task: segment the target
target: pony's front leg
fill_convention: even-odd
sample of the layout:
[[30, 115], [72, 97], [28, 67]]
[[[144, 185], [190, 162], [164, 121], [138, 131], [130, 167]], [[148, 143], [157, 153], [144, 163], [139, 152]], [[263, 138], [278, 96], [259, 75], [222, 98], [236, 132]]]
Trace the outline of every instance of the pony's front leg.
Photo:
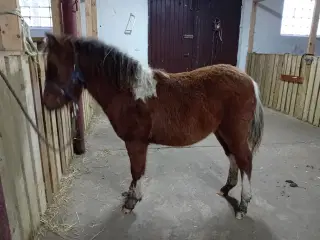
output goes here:
[[130, 161], [131, 167], [132, 181], [129, 188], [128, 192], [124, 193], [125, 200], [121, 210], [125, 213], [130, 213], [135, 207], [138, 202], [142, 200], [141, 183], [141, 179], [145, 172], [146, 161], [146, 157], [148, 145], [149, 144], [143, 143], [140, 141], [132, 141], [130, 142], [126, 142], [126, 146]]

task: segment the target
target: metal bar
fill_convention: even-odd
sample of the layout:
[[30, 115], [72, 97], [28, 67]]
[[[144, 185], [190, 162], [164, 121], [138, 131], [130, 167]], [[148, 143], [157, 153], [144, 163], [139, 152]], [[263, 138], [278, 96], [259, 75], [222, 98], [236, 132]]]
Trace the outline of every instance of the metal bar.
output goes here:
[[[62, 3], [62, 10], [63, 26], [63, 30], [65, 34], [74, 35], [72, 36], [77, 36], [77, 26], [76, 13], [76, 9], [80, 10], [79, 9], [76, 4], [80, 3], [76, 0], [63, 0]], [[76, 133], [74, 137], [73, 148], [74, 146], [74, 152], [79, 155], [85, 153], [84, 129], [84, 121], [83, 104], [82, 95], [81, 95], [78, 101], [78, 114], [76, 115], [75, 124]]]

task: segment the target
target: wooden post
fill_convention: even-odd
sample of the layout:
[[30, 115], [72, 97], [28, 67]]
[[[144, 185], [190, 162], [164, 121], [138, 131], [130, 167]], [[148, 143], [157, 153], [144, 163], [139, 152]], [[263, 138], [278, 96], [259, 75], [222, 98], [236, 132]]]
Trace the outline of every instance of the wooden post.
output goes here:
[[[20, 18], [16, 15], [10, 14], [4, 14], [0, 15], [0, 51], [23, 51], [23, 48], [21, 32], [22, 27], [21, 26], [21, 22]], [[0, 0], [0, 6], [1, 12], [13, 12], [17, 11], [20, 7], [19, 4], [19, 0]]]
[[255, 0], [253, 0], [252, 5], [252, 9], [250, 19], [250, 27], [249, 34], [248, 49], [248, 53], [251, 53], [253, 51], [254, 37], [254, 33], [256, 22], [257, 3], [257, 1]]
[[77, 34], [78, 36], [82, 36], [82, 31], [81, 16], [81, 3], [79, 2], [75, 3], [77, 4], [76, 11], [77, 11], [76, 15], [77, 25]]
[[247, 68], [249, 67], [250, 57], [250, 53], [254, 52], [253, 51], [254, 40], [254, 36], [256, 21], [257, 3], [258, 3], [257, 0], [253, 0], [252, 3], [250, 21], [249, 37], [248, 42], [248, 48], [246, 57], [246, 61], [245, 68], [247, 73], [249, 73], [249, 71]]
[[92, 23], [92, 36], [94, 37], [98, 37], [98, 33], [97, 18], [97, 11], [96, 2], [98, 1], [94, 0], [91, 0], [91, 7]]
[[58, 34], [60, 35], [63, 31], [62, 25], [61, 10], [61, 0], [51, 0], [51, 4], [52, 20], [53, 32], [54, 34]]
[[310, 54], [314, 54], [315, 50], [316, 39], [318, 27], [319, 18], [320, 8], [320, 0], [315, 0], [315, 4], [313, 14], [312, 23], [310, 31], [309, 39], [307, 49], [307, 53]]
[[85, 0], [85, 8], [86, 24], [86, 36], [89, 37], [93, 36], [92, 31], [93, 33], [92, 18], [92, 6], [91, 4], [92, 0]]

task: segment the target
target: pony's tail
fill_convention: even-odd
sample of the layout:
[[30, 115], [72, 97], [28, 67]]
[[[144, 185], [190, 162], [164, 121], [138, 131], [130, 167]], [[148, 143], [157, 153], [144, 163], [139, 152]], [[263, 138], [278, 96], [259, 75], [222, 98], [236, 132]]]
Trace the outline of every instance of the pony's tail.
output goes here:
[[259, 88], [256, 82], [252, 79], [253, 84], [254, 86], [254, 90], [256, 101], [256, 105], [254, 114], [254, 118], [251, 121], [249, 128], [248, 142], [251, 147], [252, 154], [254, 154], [260, 146], [262, 138], [264, 127], [264, 116], [263, 107], [262, 103], [260, 99], [260, 95]]

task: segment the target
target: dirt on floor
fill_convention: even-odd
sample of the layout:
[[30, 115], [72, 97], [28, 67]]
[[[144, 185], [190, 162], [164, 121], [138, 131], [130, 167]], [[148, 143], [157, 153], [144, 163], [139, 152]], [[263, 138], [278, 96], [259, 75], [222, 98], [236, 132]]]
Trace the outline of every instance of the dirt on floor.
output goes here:
[[[87, 152], [82, 156], [78, 156], [74, 159], [69, 176], [65, 176], [62, 193], [56, 197], [56, 204], [51, 207], [43, 219], [42, 234], [39, 239], [48, 240], [77, 239], [82, 240], [122, 240], [127, 239], [138, 240], [188, 240], [254, 240], [315, 240], [320, 238], [320, 129], [273, 111], [265, 109], [265, 132], [262, 144], [253, 164], [252, 185], [253, 198], [249, 206], [248, 215], [242, 220], [236, 220], [233, 209], [234, 199], [226, 200], [216, 194], [226, 181], [229, 163], [221, 147], [213, 135], [199, 143], [185, 148], [173, 148], [153, 145], [149, 147], [147, 169], [143, 189], [144, 197], [130, 216], [121, 213], [122, 193], [127, 190], [131, 179], [128, 157], [123, 143], [115, 134], [106, 117], [100, 113], [95, 116], [90, 132], [86, 138]], [[236, 188], [230, 192], [230, 196], [240, 199], [240, 183]]]

